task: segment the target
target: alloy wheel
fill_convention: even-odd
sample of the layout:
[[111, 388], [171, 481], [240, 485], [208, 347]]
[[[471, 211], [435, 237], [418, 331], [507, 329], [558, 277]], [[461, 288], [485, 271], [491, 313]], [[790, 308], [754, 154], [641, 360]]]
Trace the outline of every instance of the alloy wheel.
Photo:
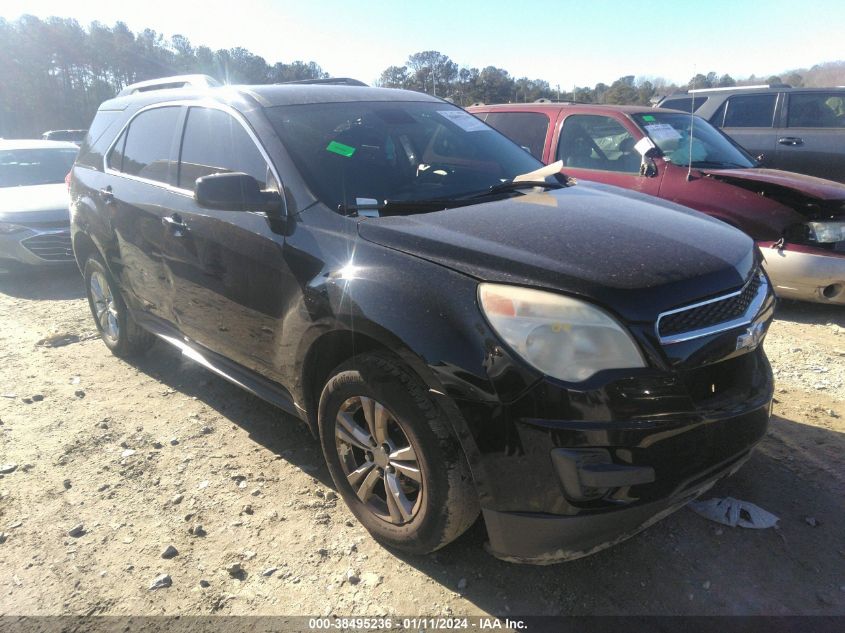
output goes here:
[[367, 509], [381, 519], [395, 525], [402, 525], [412, 521], [419, 511], [423, 501], [424, 480], [416, 452], [402, 427], [402, 423], [384, 405], [373, 399], [361, 396], [346, 399], [337, 415], [335, 429], [336, 446], [341, 466], [350, 486]]
[[95, 271], [90, 278], [89, 287], [94, 307], [95, 317], [102, 332], [106, 337], [113, 341], [117, 341], [120, 334], [117, 308], [112, 291], [106, 278], [101, 272]]

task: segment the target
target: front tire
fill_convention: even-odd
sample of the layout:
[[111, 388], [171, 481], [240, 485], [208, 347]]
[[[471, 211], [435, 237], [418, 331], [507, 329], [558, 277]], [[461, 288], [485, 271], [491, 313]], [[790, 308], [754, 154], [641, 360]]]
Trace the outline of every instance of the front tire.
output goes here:
[[126, 358], [138, 355], [149, 349], [155, 341], [155, 337], [137, 325], [128, 310], [121, 296], [117, 285], [108, 271], [99, 255], [93, 254], [87, 259], [84, 269], [84, 278], [88, 302], [97, 328], [101, 338], [115, 356]]
[[441, 548], [461, 535], [478, 518], [479, 504], [467, 462], [459, 445], [422, 382], [413, 374], [387, 355], [370, 354], [353, 358], [333, 372], [321, 394], [318, 416], [321, 443], [329, 469], [338, 491], [352, 512], [376, 540], [390, 547], [414, 554], [425, 554]]

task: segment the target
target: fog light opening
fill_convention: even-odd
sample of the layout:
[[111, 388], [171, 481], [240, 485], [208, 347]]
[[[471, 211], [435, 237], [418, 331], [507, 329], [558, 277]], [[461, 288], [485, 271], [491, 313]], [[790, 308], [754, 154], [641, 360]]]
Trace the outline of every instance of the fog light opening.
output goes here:
[[844, 288], [842, 283], [835, 283], [827, 286], [822, 289], [822, 294], [825, 298], [829, 299], [833, 299], [842, 293]]

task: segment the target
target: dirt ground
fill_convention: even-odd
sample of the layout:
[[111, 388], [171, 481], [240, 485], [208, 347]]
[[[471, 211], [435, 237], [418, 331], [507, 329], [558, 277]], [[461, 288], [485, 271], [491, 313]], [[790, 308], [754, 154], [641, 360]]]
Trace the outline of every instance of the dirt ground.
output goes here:
[[[480, 522], [458, 541], [428, 558], [400, 558], [375, 543], [335, 496], [316, 441], [303, 426], [160, 344], [133, 365], [115, 358], [96, 337], [77, 271], [64, 272], [0, 278], [0, 465], [18, 465], [0, 479], [0, 614], [212, 614], [407, 615], [488, 614], [845, 614], [845, 309], [806, 304], [782, 303], [766, 344], [777, 378], [775, 413], [768, 435], [743, 469], [704, 496], [730, 496], [751, 501], [780, 517], [778, 529], [761, 530], [721, 527], [685, 508], [625, 543], [585, 559], [548, 567], [517, 566], [495, 560], [484, 551], [484, 529]], [[163, 573], [171, 576], [172, 586], [150, 591], [150, 584]], [[226, 568], [238, 562], [244, 571], [233, 578]], [[178, 552], [171, 558], [161, 557], [168, 545]], [[67, 534], [82, 523], [78, 537]]]

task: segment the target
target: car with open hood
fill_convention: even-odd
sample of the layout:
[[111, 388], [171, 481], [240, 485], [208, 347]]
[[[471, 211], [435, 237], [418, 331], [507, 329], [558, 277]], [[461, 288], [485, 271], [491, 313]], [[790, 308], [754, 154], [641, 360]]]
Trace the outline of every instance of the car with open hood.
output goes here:
[[71, 264], [74, 260], [71, 248], [69, 208], [69, 200], [66, 178], [77, 155], [78, 147], [70, 142], [31, 140], [0, 140], [0, 271], [14, 271], [26, 267], [45, 267]]
[[764, 258], [764, 263], [778, 295], [785, 298], [845, 305], [845, 184], [795, 173], [757, 167], [756, 161], [728, 137], [701, 118], [677, 111], [644, 107], [562, 103], [479, 105], [468, 109], [548, 164], [559, 160], [563, 173], [573, 178], [605, 183], [658, 197], [701, 211], [743, 230], [758, 243]]
[[122, 357], [144, 352], [156, 338], [308, 425], [318, 439], [337, 491], [361, 523], [383, 544], [411, 553], [428, 553], [454, 540], [483, 514], [492, 553], [507, 560], [545, 563], [584, 556], [628, 537], [689, 501], [741, 466], [766, 431], [772, 398], [772, 375], [762, 345], [776, 302], [753, 241], [740, 231], [677, 205], [598, 184], [571, 184], [480, 120], [445, 101], [415, 92], [333, 84], [169, 88], [166, 81], [102, 103], [71, 175], [73, 245], [94, 319], [106, 347]]

